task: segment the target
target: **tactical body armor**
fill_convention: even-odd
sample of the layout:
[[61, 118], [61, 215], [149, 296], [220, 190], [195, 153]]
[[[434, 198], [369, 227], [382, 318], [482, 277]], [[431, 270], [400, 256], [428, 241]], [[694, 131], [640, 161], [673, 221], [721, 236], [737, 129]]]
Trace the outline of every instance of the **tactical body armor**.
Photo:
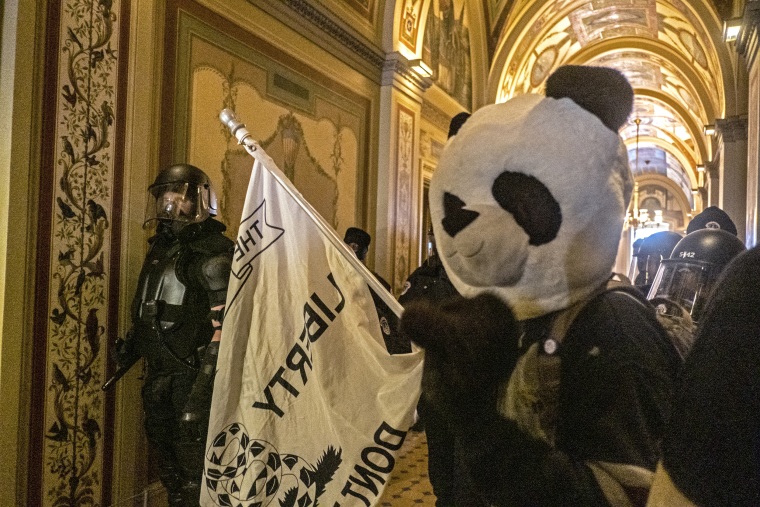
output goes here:
[[204, 347], [208, 344], [213, 333], [209, 312], [210, 307], [224, 305], [231, 261], [232, 242], [221, 234], [225, 227], [212, 219], [189, 226], [176, 235], [161, 224], [159, 232], [153, 238], [138, 281], [138, 289], [132, 304], [133, 331], [138, 353], [145, 358], [148, 364], [148, 375], [187, 372], [197, 370]]

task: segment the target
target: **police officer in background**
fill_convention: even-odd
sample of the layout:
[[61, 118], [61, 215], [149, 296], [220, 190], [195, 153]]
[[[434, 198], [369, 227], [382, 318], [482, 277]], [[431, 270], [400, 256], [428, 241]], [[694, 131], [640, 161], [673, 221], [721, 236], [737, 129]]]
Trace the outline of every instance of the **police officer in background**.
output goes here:
[[[480, 506], [477, 495], [473, 493], [473, 487], [465, 476], [459, 463], [457, 444], [445, 418], [426, 403], [424, 398], [420, 398], [417, 407], [418, 419], [412, 427], [413, 432], [425, 430], [428, 448], [428, 474], [436, 499], [436, 507], [448, 507], [459, 505], [463, 507]], [[414, 301], [425, 300], [438, 305], [451, 297], [459, 294], [449, 279], [437, 252], [432, 227], [428, 232], [428, 258], [410, 274], [398, 299], [401, 304], [405, 306]]]
[[728, 214], [723, 210], [716, 206], [709, 206], [700, 213], [693, 217], [689, 223], [686, 231], [687, 235], [697, 230], [706, 228], [711, 229], [720, 229], [730, 233], [736, 236], [738, 233], [736, 226]]
[[213, 219], [217, 210], [216, 197], [208, 177], [203, 171], [189, 164], [177, 164], [164, 169], [149, 188], [150, 195], [144, 228], [156, 224], [156, 234], [149, 239], [149, 249], [141, 271], [131, 310], [132, 326], [125, 340], [117, 341], [116, 358], [120, 368], [144, 357], [148, 366], [142, 392], [145, 416], [144, 423], [148, 441], [157, 458], [160, 478], [168, 493], [169, 506], [199, 505], [210, 405], [234, 243], [223, 235], [224, 225]]
[[673, 409], [662, 445], [663, 457], [655, 476], [647, 507], [670, 507], [676, 505], [683, 507], [708, 506], [757, 507], [760, 503], [760, 397], [760, 346], [760, 246], [736, 256], [725, 268], [704, 307], [694, 346], [687, 359], [676, 385]]
[[437, 252], [434, 234], [431, 226], [428, 232], [428, 257], [407, 279], [402, 293], [399, 297], [399, 302], [403, 305], [418, 299], [425, 299], [435, 302], [442, 302], [447, 298], [458, 294], [448, 276]]
[[695, 327], [701, 320], [706, 301], [720, 275], [728, 263], [745, 250], [745, 245], [736, 235], [718, 228], [702, 228], [688, 234], [677, 243], [668, 259], [663, 260], [647, 297], [657, 310], [658, 318], [669, 333], [681, 357], [685, 358], [691, 347], [694, 340]]
[[[377, 313], [381, 330], [387, 350], [390, 354], [402, 354], [411, 352], [411, 344], [407, 341], [402, 339], [398, 331], [398, 318], [395, 314], [375, 291], [370, 288], [370, 291]], [[371, 239], [371, 235], [362, 229], [355, 227], [349, 227], [346, 231], [344, 237], [344, 242], [353, 250], [357, 257], [362, 263], [366, 263], [366, 257]], [[390, 291], [390, 284], [381, 276], [372, 270], [372, 273], [379, 282], [383, 285], [386, 290]]]
[[631, 279], [636, 287], [646, 296], [648, 293], [661, 262], [665, 259], [669, 258], [672, 251], [675, 246], [682, 238], [680, 234], [670, 231], [661, 231], [652, 234], [643, 239], [638, 250], [635, 254], [636, 264], [636, 268]]

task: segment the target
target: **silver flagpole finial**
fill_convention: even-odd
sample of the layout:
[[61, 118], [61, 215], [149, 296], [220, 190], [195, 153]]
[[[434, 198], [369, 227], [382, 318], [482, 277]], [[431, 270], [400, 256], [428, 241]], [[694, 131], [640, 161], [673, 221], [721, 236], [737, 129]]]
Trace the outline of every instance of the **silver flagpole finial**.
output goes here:
[[234, 112], [229, 109], [223, 109], [219, 115], [220, 120], [231, 132], [236, 138], [239, 144], [243, 145], [249, 152], [256, 151], [258, 146], [252, 136], [245, 127], [245, 124], [239, 121]]

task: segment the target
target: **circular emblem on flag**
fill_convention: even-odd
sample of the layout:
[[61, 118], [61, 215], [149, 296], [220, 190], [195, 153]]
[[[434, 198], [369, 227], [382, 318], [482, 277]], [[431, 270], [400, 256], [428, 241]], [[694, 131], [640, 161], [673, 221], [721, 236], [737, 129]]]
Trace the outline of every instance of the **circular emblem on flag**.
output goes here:
[[408, 281], [406, 281], [403, 286], [402, 291], [400, 295], [404, 295], [411, 287], [411, 283]]

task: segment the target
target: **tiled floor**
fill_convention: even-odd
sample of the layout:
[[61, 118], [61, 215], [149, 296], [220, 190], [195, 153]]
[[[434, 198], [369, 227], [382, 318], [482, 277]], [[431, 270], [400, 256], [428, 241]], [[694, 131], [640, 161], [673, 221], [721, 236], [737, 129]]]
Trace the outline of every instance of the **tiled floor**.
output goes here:
[[435, 506], [435, 498], [428, 478], [427, 463], [427, 442], [424, 432], [413, 432], [409, 431], [405, 441], [397, 456], [397, 461], [396, 465], [379, 504], [382, 507]]

